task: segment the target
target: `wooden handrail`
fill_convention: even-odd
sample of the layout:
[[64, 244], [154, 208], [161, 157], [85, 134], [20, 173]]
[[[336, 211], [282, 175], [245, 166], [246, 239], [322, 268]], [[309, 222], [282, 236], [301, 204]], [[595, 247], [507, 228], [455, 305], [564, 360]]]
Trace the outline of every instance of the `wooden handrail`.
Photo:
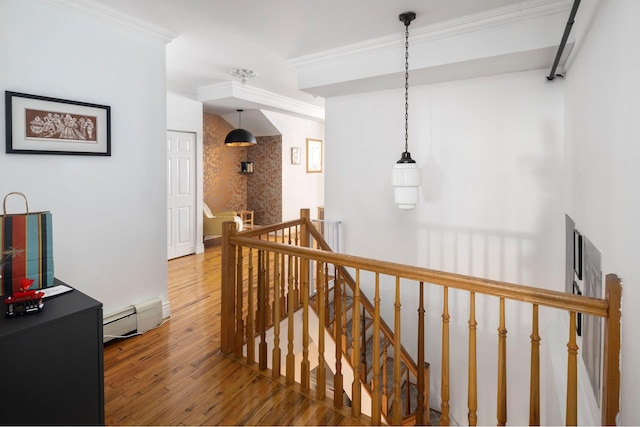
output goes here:
[[367, 258], [315, 249], [270, 242], [235, 235], [228, 238], [231, 244], [263, 249], [280, 253], [285, 253], [300, 257], [367, 271], [372, 271], [391, 276], [397, 276], [418, 282], [422, 281], [427, 283], [519, 301], [544, 306], [589, 314], [601, 317], [608, 317], [608, 304], [606, 300], [577, 295], [573, 295], [562, 292], [468, 276]]

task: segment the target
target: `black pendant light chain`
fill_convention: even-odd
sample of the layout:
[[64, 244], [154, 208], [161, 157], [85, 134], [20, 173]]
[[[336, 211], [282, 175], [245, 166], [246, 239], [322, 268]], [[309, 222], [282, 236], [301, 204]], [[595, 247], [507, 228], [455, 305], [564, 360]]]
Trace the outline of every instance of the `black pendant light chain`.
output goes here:
[[410, 21], [405, 21], [405, 29], [406, 27], [405, 36], [405, 152], [408, 152], [408, 91], [409, 85], [408, 81], [409, 77], [408, 67], [409, 67], [408, 61], [409, 53], [408, 49], [409, 45], [409, 32], [408, 30]]
[[408, 151], [408, 102], [409, 94], [408, 96], [409, 82], [408, 83], [409, 75], [409, 66], [408, 62], [409, 52], [409, 31], [408, 29], [411, 22], [417, 15], [413, 12], [406, 12], [399, 15], [399, 19], [405, 24], [405, 150], [402, 154], [401, 159], [396, 163], [416, 163], [411, 157]]

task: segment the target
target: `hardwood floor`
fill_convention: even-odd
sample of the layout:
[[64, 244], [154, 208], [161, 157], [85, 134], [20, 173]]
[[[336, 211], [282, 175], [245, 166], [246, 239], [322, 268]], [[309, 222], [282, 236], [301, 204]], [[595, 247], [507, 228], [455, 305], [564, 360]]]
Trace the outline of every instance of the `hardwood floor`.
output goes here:
[[220, 245], [208, 245], [204, 254], [183, 257], [168, 262], [169, 293], [172, 317], [161, 326], [142, 335], [106, 343], [104, 353], [105, 377], [105, 420], [107, 425], [361, 425], [362, 420], [350, 417], [347, 412], [336, 412], [329, 407], [329, 403], [319, 403], [299, 392], [297, 386], [286, 386], [220, 353]]

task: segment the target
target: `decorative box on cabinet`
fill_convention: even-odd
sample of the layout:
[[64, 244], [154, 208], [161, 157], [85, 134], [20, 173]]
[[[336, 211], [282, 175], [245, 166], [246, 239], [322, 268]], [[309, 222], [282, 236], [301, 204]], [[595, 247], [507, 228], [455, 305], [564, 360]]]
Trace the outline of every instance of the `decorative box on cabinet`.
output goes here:
[[[0, 315], [0, 386], [0, 424], [17, 425], [104, 425], [104, 381], [102, 304], [79, 291], [75, 290], [46, 299], [42, 312], [11, 318]], [[2, 312], [7, 311], [2, 298]], [[56, 284], [63, 284], [56, 279]]]

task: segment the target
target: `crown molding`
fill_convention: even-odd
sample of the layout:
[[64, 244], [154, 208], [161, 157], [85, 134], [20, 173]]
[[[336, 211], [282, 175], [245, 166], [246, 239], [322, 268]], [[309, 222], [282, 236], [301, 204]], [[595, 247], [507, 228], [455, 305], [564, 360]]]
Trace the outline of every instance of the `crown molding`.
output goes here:
[[[495, 9], [413, 29], [410, 38], [412, 43], [424, 43], [456, 36], [508, 24], [516, 21], [534, 19], [540, 17], [569, 11], [571, 7], [571, 0], [529, 0]], [[397, 34], [371, 39], [365, 41], [347, 45], [334, 49], [319, 52], [290, 59], [289, 61], [293, 66], [298, 68], [319, 63], [333, 61], [343, 58], [366, 54], [398, 45], [404, 38], [404, 34]]]
[[178, 36], [179, 34], [165, 28], [152, 24], [148, 22], [131, 16], [109, 7], [94, 2], [90, 0], [44, 0], [49, 3], [60, 7], [72, 10], [74, 13], [79, 12], [128, 31], [139, 34], [147, 38], [160, 41], [166, 44]]
[[275, 109], [317, 119], [324, 120], [324, 108], [290, 98], [265, 90], [231, 81], [227, 81], [197, 88], [197, 99], [202, 102], [211, 101], [228, 98], [234, 98], [255, 103], [266, 109]]

